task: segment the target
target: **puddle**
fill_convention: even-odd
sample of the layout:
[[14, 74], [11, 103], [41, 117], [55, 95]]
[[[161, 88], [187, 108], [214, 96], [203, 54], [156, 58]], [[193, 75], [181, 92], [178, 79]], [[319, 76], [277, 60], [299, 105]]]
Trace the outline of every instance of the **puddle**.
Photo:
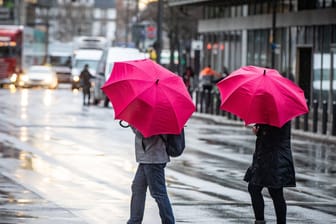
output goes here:
[[20, 211], [15, 211], [3, 210], [1, 211], [0, 212], [0, 216], [3, 221], [7, 220], [5, 219], [11, 220], [8, 218], [18, 218], [22, 219], [29, 218], [33, 218], [35, 219], [39, 217], [32, 216]]
[[24, 169], [33, 170], [33, 162], [34, 156], [32, 153], [20, 150], [8, 144], [1, 142], [0, 143], [0, 158], [5, 158], [5, 159], [9, 158], [11, 159], [15, 159], [19, 160], [20, 164], [20, 167]]

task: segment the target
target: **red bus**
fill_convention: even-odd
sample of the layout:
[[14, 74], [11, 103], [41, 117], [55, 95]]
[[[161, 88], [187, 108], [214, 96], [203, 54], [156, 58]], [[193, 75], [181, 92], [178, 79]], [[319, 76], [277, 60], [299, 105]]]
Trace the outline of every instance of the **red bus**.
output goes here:
[[0, 25], [0, 87], [7, 84], [18, 84], [19, 79], [18, 78], [22, 72], [29, 67], [34, 64], [41, 64], [46, 54], [45, 47], [45, 32], [29, 27], [10, 25]]
[[3, 86], [5, 84], [12, 84], [16, 83], [18, 75], [17, 72], [22, 71], [22, 49], [23, 39], [22, 35], [23, 31], [23, 27], [15, 26], [0, 26], [0, 86]]

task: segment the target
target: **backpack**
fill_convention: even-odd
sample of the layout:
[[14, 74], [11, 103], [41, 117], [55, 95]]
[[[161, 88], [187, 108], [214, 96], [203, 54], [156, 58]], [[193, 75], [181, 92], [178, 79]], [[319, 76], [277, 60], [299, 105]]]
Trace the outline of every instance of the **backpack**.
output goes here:
[[166, 150], [168, 155], [172, 157], [176, 157], [180, 156], [183, 152], [185, 148], [185, 142], [184, 129], [182, 129], [181, 133], [176, 135], [174, 134], [169, 134], [167, 135], [166, 146]]

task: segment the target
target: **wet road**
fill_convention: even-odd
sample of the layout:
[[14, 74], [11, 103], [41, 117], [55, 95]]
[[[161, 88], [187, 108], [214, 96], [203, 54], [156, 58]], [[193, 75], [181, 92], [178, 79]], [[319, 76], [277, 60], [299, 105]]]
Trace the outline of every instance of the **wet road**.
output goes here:
[[[57, 90], [31, 89], [16, 90], [0, 89], [0, 172], [6, 176], [0, 178], [0, 215], [11, 220], [20, 219], [20, 223], [66, 223], [98, 223], [125, 223], [129, 214], [130, 186], [137, 165], [134, 161], [133, 142], [133, 135], [130, 130], [121, 128], [113, 118], [113, 110], [97, 106], [83, 107], [81, 103], [81, 92], [71, 92], [67, 86]], [[172, 201], [177, 223], [253, 223], [253, 214], [246, 188], [246, 183], [242, 181], [243, 175], [251, 160], [255, 139], [250, 130], [239, 124], [223, 124], [225, 120], [216, 118], [220, 123], [196, 114], [188, 123], [186, 130], [187, 149], [184, 155], [170, 163], [166, 171], [169, 193]], [[288, 223], [336, 223], [336, 173], [336, 145], [318, 142], [294, 134], [292, 141], [297, 177], [297, 188], [287, 188], [285, 192], [288, 203]], [[149, 195], [144, 223], [151, 224], [159, 223], [158, 212], [154, 201]], [[272, 202], [266, 198], [266, 219], [271, 223], [275, 223]], [[8, 182], [11, 187], [3, 189]], [[30, 203], [18, 202], [26, 200]]]

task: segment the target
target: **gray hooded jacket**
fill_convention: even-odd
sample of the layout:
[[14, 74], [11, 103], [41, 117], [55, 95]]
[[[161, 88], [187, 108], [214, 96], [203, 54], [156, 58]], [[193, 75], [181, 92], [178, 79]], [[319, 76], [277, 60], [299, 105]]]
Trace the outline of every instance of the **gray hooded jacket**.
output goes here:
[[159, 164], [166, 163], [170, 161], [170, 159], [166, 151], [166, 144], [164, 140], [162, 138], [167, 139], [167, 135], [156, 135], [146, 138], [145, 138], [137, 129], [133, 128], [132, 129], [135, 134], [135, 150], [136, 162], [146, 164]]

